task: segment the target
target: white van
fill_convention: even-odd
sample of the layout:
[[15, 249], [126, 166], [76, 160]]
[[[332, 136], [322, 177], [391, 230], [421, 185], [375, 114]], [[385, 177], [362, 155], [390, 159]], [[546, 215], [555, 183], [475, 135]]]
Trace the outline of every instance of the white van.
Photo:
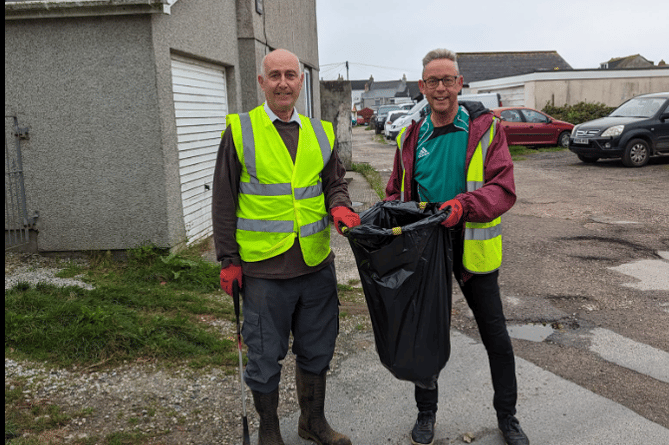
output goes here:
[[463, 95], [458, 96], [458, 102], [469, 101], [477, 101], [483, 104], [486, 108], [491, 109], [502, 107], [501, 97], [500, 97], [499, 93], [481, 93], [477, 94], [473, 94]]
[[[410, 125], [412, 121], [418, 121], [427, 115], [430, 109], [426, 99], [423, 99], [417, 103], [414, 107], [410, 109], [406, 115], [400, 117], [392, 124], [388, 130], [388, 134], [391, 139], [395, 139], [401, 130], [401, 129]], [[458, 95], [458, 102], [471, 101], [476, 101], [481, 103], [487, 108], [491, 109], [502, 107], [501, 99], [499, 93], [480, 93], [478, 94]]]

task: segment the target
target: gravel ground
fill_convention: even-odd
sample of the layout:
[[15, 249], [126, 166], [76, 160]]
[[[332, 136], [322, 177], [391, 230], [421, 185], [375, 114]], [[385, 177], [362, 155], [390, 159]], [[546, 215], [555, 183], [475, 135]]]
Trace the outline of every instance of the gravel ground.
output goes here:
[[[235, 444], [241, 441], [241, 405], [239, 377], [237, 373], [219, 369], [193, 370], [187, 367], [164, 366], [158, 363], [134, 362], [110, 369], [98, 370], [94, 367], [83, 369], [53, 369], [39, 363], [19, 362], [5, 358], [5, 387], [12, 390], [18, 381], [26, 381], [24, 396], [26, 404], [49, 403], [57, 404], [69, 415], [77, 414], [61, 430], [48, 432], [51, 443], [66, 443], [87, 438], [102, 437], [115, 432], [143, 432], [157, 437], [150, 443], [169, 445], [200, 444]], [[62, 260], [33, 255], [22, 255], [5, 253], [5, 290], [20, 281], [33, 283], [44, 282], [60, 285], [86, 285], [73, 279], [61, 279], [53, 277], [63, 264]], [[336, 373], [341, 361], [358, 349], [361, 342], [368, 343], [370, 326], [363, 304], [343, 304], [348, 316], [340, 318], [340, 334], [330, 372]], [[280, 416], [287, 415], [299, 409], [296, 398], [294, 378], [295, 364], [294, 356], [290, 351], [283, 363], [283, 378], [280, 387]], [[257, 419], [250, 391], [247, 387], [247, 409], [251, 434], [257, 429]], [[235, 324], [227, 321], [213, 320], [212, 324], [220, 328], [224, 336], [235, 336]]]

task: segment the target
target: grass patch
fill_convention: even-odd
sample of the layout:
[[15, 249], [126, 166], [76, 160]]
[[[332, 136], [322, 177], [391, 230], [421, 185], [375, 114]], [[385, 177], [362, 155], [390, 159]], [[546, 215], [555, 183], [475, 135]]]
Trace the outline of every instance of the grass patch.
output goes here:
[[31, 402], [24, 400], [23, 391], [25, 387], [25, 382], [15, 382], [5, 386], [5, 444], [22, 444], [41, 443], [34, 438], [23, 438], [25, 433], [31, 436], [39, 434], [43, 432], [61, 427], [71, 420], [71, 416], [65, 414], [59, 406], [45, 402]]
[[513, 160], [516, 161], [526, 159], [526, 156], [531, 155], [538, 153], [545, 152], [558, 152], [567, 150], [567, 148], [557, 147], [548, 147], [534, 148], [530, 148], [526, 146], [518, 145], [513, 145], [508, 147]]
[[381, 200], [385, 198], [385, 186], [378, 171], [377, 171], [370, 165], [366, 163], [352, 163], [351, 169], [356, 172], [364, 176], [367, 181], [377, 194]]
[[110, 434], [103, 439], [101, 439], [94, 437], [82, 440], [76, 442], [76, 445], [93, 445], [97, 444], [108, 445], [140, 445], [150, 443], [155, 443], [150, 440], [156, 436], [136, 431], [133, 432], [118, 432]]
[[387, 144], [384, 134], [380, 133], [382, 134], [375, 134], [373, 138], [374, 141], [381, 144]]
[[67, 264], [62, 276], [77, 276], [83, 274], [84, 280], [94, 286], [92, 291], [73, 286], [64, 287], [42, 284], [33, 287], [22, 282], [5, 293], [5, 356], [46, 362], [61, 367], [67, 367], [74, 364], [87, 367], [103, 364], [113, 365], [128, 360], [143, 358], [185, 361], [193, 367], [235, 365], [236, 350], [234, 342], [224, 338], [203, 320], [202, 315], [234, 320], [231, 301], [223, 296], [218, 284], [219, 266], [201, 259], [193, 250], [173, 255], [149, 245], [128, 251], [126, 261], [115, 261], [105, 254], [92, 258], [89, 266]]
[[85, 267], [78, 263], [74, 261], [69, 261], [65, 267], [54, 275], [57, 277], [62, 278], [73, 278], [82, 274], [85, 272]]
[[[93, 286], [93, 291], [75, 286], [61, 287], [45, 284], [34, 286], [24, 282], [5, 292], [5, 357], [17, 360], [26, 359], [56, 367], [98, 368], [111, 367], [127, 361], [159, 360], [165, 364], [186, 364], [193, 368], [217, 366], [234, 371], [238, 362], [237, 345], [205, 321], [213, 319], [235, 320], [232, 302], [219, 288], [220, 267], [201, 258], [204, 243], [191, 247], [177, 254], [151, 245], [144, 245], [126, 252], [122, 259], [117, 259], [109, 252], [90, 253], [87, 261], [68, 261], [57, 275], [63, 278], [77, 277]], [[42, 437], [70, 422], [74, 418], [93, 415], [92, 408], [85, 408], [73, 413], [66, 413], [58, 406], [45, 401], [36, 402], [26, 399], [24, 391], [31, 392], [26, 379], [18, 379], [5, 385], [5, 444], [26, 445], [47, 443]], [[73, 445], [137, 445], [150, 443], [157, 435], [138, 432], [117, 432], [104, 437], [91, 437], [73, 440]], [[131, 414], [127, 420], [129, 425], [136, 425], [140, 419]], [[157, 413], [154, 407], [147, 410], [150, 418]]]

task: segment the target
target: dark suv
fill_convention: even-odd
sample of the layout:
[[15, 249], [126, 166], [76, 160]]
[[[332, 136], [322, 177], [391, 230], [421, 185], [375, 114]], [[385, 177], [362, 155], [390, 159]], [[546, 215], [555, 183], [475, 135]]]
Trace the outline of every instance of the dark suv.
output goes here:
[[576, 154], [581, 161], [591, 163], [601, 158], [621, 158], [624, 165], [628, 167], [641, 167], [648, 163], [649, 157], [662, 154], [669, 155], [669, 92], [639, 95], [625, 102], [608, 116], [578, 125], [573, 128], [569, 143], [569, 149]]
[[387, 116], [390, 111], [398, 110], [404, 108], [400, 105], [383, 105], [378, 108], [376, 113], [376, 117], [374, 127], [376, 134], [380, 134], [384, 129]]

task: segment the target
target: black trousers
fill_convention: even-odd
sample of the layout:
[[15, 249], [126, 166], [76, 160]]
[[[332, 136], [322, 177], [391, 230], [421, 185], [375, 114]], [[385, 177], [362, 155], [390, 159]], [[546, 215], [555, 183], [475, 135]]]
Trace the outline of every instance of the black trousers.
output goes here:
[[[461, 279], [462, 263], [462, 241], [460, 230], [452, 232], [453, 250], [453, 265], [454, 273], [467, 302], [473, 313], [476, 320], [481, 338], [487, 352], [491, 373], [494, 392], [493, 405], [499, 418], [516, 414], [517, 388], [515, 369], [515, 362], [512, 344], [506, 326], [506, 321], [504, 316], [498, 281], [498, 271], [487, 274], [474, 275], [463, 283]], [[432, 390], [428, 390], [415, 386], [415, 399], [419, 411], [436, 411], [438, 402], [438, 387]]]

